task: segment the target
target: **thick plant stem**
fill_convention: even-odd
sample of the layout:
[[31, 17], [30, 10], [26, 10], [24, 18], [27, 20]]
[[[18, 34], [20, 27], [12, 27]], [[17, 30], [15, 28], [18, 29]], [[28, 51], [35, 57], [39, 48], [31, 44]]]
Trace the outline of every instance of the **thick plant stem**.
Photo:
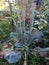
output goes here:
[[27, 65], [27, 55], [25, 51], [25, 53], [24, 64], [22, 65]]
[[12, 7], [10, 1], [8, 0], [10, 10], [11, 18], [12, 16]]

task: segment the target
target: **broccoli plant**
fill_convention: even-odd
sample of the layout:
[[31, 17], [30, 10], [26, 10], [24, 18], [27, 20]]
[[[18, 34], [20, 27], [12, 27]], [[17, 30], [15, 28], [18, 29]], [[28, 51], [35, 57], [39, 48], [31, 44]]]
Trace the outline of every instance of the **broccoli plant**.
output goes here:
[[[16, 24], [15, 20], [13, 20], [14, 21], [14, 26], [15, 26], [16, 32], [15, 33], [13, 33], [10, 35], [11, 36], [11, 38], [16, 38], [16, 40], [14, 44], [14, 51], [9, 52], [5, 53], [4, 57], [9, 63], [16, 63], [19, 62], [23, 55], [23, 58], [24, 58], [24, 64], [23, 65], [27, 65], [27, 56], [28, 56], [28, 54], [30, 54], [30, 45], [32, 45], [39, 41], [38, 40], [43, 36], [43, 34], [42, 31], [36, 30], [33, 29], [34, 16], [33, 15], [35, 15], [35, 8], [34, 5], [36, 5], [32, 2], [32, 0], [31, 1], [31, 2], [27, 0], [26, 3], [27, 4], [26, 6], [26, 8], [24, 6], [26, 4], [22, 2], [18, 1], [19, 4], [19, 10], [18, 10], [18, 20]], [[25, 16], [27, 14], [27, 16], [30, 18], [30, 24], [28, 28], [25, 24], [26, 23], [26, 21], [29, 21], [27, 20], [25, 21]], [[29, 11], [29, 8], [31, 9], [31, 11]], [[27, 7], [29, 7], [27, 10]], [[20, 3], [22, 3], [21, 5]], [[23, 9], [22, 7], [24, 7]], [[28, 6], [31, 5], [31, 6]], [[22, 5], [22, 4], [24, 4]], [[28, 5], [28, 4], [30, 4]], [[27, 12], [29, 12], [27, 13]], [[34, 9], [33, 9], [34, 8]]]

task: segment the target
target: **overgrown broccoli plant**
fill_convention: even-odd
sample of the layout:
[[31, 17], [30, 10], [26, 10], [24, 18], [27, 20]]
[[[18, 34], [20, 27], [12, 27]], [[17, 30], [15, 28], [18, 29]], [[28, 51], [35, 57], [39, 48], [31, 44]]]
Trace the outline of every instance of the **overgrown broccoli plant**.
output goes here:
[[[14, 44], [14, 52], [10, 51], [12, 52], [6, 54], [9, 54], [7, 57], [5, 53], [5, 59], [10, 63], [15, 63], [19, 62], [23, 55], [24, 60], [24, 64], [22, 65], [27, 65], [27, 57], [29, 53], [30, 55], [30, 45], [34, 45], [32, 44], [34, 43], [40, 39], [42, 35], [42, 32], [37, 30], [35, 31], [37, 32], [33, 32], [33, 28], [34, 16], [33, 16], [35, 13], [35, 9], [33, 4], [29, 2], [28, 4], [32, 4], [30, 8], [31, 8], [31, 13], [30, 20], [30, 24], [28, 28], [25, 24], [26, 23], [25, 20], [25, 12], [26, 14], [25, 10], [26, 11], [24, 7], [24, 9], [20, 6], [19, 5], [20, 9], [18, 12], [18, 18], [17, 25], [15, 21], [14, 20], [14, 24], [16, 31], [15, 33], [11, 34], [11, 38], [16, 38], [17, 39], [15, 43]], [[9, 1], [10, 0], [8, 0], [8, 1]], [[20, 1], [19, 2], [20, 4]], [[9, 4], [10, 6], [10, 3]], [[21, 8], [22, 8], [22, 9], [21, 10]], [[34, 9], [33, 10], [33, 8], [34, 8]], [[28, 11], [28, 10], [27, 9], [27, 11]], [[27, 21], [28, 21], [28, 20], [27, 19]]]

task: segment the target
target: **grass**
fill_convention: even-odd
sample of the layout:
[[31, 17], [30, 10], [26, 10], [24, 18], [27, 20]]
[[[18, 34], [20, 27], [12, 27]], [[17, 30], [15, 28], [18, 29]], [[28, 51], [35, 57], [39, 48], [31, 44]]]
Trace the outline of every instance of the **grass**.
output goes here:
[[2, 65], [2, 60], [0, 58], [0, 65]]

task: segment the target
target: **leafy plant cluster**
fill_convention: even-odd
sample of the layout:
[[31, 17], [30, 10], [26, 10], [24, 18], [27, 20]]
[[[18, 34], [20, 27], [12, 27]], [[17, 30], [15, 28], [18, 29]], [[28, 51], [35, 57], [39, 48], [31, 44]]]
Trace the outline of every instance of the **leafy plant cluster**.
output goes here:
[[43, 5], [40, 9], [40, 13], [41, 11], [42, 13], [46, 11], [47, 10], [49, 10], [49, 3], [48, 5], [49, 1], [47, 0], [45, 0], [45, 2], [44, 7]]
[[[11, 65], [11, 63], [14, 63], [14, 64], [16, 63], [17, 64], [17, 62], [19, 62], [21, 60], [22, 56], [23, 56], [24, 60], [23, 62], [25, 62], [25, 64], [24, 65], [26, 64], [27, 65], [27, 61], [29, 62], [30, 61], [31, 63], [29, 63], [30, 65], [37, 65], [40, 59], [38, 57], [35, 57], [35, 56], [32, 57], [32, 55], [31, 55], [31, 59], [29, 58], [28, 61], [27, 59], [29, 54], [30, 55], [30, 50], [32, 50], [30, 48], [30, 46], [36, 44], [36, 42], [38, 42], [40, 38], [41, 40], [42, 36], [43, 36], [42, 30], [38, 30], [36, 29], [36, 30], [33, 30], [33, 22], [34, 20], [32, 20], [32, 19], [34, 19], [34, 17], [33, 18], [31, 17], [31, 22], [30, 22], [30, 25], [28, 30], [26, 30], [25, 22], [23, 16], [22, 16], [22, 21], [21, 18], [19, 18], [20, 20], [17, 22], [17, 25], [16, 22], [14, 21], [14, 26], [15, 26], [16, 32], [14, 32], [11, 34], [11, 38], [16, 38], [17, 40], [15, 41], [15, 43], [14, 43], [14, 52], [13, 53], [10, 52], [10, 54], [3, 59], [6, 59], [8, 62]], [[4, 35], [4, 38], [6, 37], [6, 35]], [[23, 13], [20, 13], [24, 15], [25, 13], [24, 14]], [[31, 12], [34, 13], [34, 11]], [[20, 14], [19, 17], [21, 17]], [[8, 31], [5, 29], [5, 31]], [[5, 55], [7, 54], [5, 53]], [[14, 16], [13, 17], [15, 18]], [[9, 28], [8, 28], [9, 31]], [[33, 60], [31, 61], [31, 60]], [[19, 63], [18, 64], [19, 65]], [[41, 65], [39, 64], [39, 65]], [[34, 14], [33, 14], [34, 15]], [[6, 28], [7, 28], [7, 27]], [[3, 37], [2, 37], [3, 38]], [[8, 53], [7, 53], [8, 54]], [[15, 54], [15, 55], [14, 55]], [[24, 55], [24, 56], [23, 55]], [[30, 57], [30, 56], [29, 57]], [[43, 61], [43, 60], [42, 61]], [[44, 64], [43, 65], [44, 65]]]
[[0, 24], [0, 40], [2, 40], [3, 42], [3, 40], [8, 38], [9, 36], [10, 30], [10, 26], [6, 20], [3, 20]]

